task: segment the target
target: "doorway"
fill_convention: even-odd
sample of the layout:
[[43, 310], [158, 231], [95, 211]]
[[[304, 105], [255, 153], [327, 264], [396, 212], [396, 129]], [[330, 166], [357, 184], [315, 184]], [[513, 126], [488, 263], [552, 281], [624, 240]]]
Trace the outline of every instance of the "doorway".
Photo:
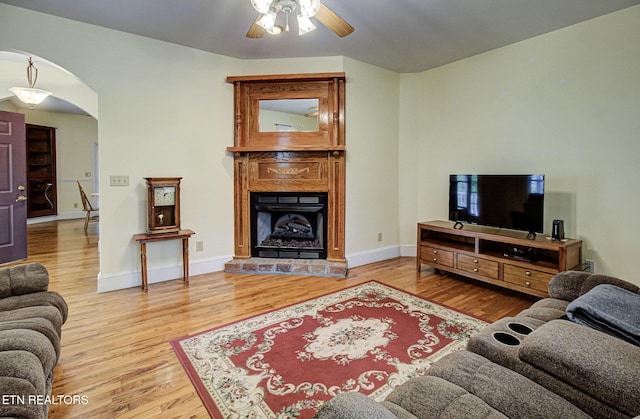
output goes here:
[[[43, 58], [24, 52], [0, 51], [0, 72], [4, 75], [0, 82], [0, 110], [24, 114], [26, 124], [48, 127], [54, 127], [55, 143], [55, 155], [49, 153], [50, 159], [45, 163], [57, 166], [57, 173], [54, 178], [40, 182], [43, 189], [40, 197], [44, 200], [42, 205], [47, 207], [51, 214], [37, 213], [38, 217], [29, 219], [29, 224], [41, 222], [83, 217], [81, 203], [76, 180], [86, 183], [90, 191], [94, 193], [94, 185], [98, 184], [97, 153], [97, 94], [69, 71]], [[53, 91], [53, 95], [48, 97], [43, 103], [32, 108], [22, 103], [8, 91], [9, 87], [25, 85], [24, 69], [30, 56], [41, 71], [37, 87]], [[37, 189], [34, 183], [33, 192]]]

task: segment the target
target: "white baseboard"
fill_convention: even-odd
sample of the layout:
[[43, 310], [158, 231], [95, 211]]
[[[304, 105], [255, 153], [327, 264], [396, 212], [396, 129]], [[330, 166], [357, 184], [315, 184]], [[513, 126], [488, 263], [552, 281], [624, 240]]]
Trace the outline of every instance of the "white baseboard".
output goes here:
[[395, 258], [401, 256], [400, 247], [396, 245], [382, 248], [373, 249], [365, 251], [354, 253], [346, 256], [348, 264], [348, 268], [352, 268], [384, 260]]
[[[348, 267], [353, 268], [369, 264], [402, 256], [412, 257], [416, 256], [416, 245], [395, 245], [354, 253], [346, 256]], [[98, 274], [98, 291], [99, 293], [141, 286], [141, 271], [129, 272], [117, 274], [112, 274], [107, 276]], [[226, 263], [234, 257], [230, 255], [210, 259], [190, 260], [189, 267], [189, 271], [190, 275], [198, 275], [213, 272], [223, 271]], [[182, 265], [172, 266], [150, 268], [147, 273], [149, 284], [178, 279], [182, 277]]]
[[417, 255], [417, 245], [415, 244], [407, 244], [399, 246], [401, 247], [401, 256], [406, 257], [416, 257]]
[[[98, 275], [98, 291], [99, 293], [134, 287], [140, 287], [142, 283], [141, 272], [139, 269], [138, 271], [107, 275]], [[190, 276], [212, 272], [223, 271], [225, 263], [232, 259], [232, 256], [217, 257], [219, 258], [195, 260], [189, 260], [189, 272]], [[147, 272], [148, 282], [150, 284], [178, 279], [182, 278], [182, 264], [176, 266], [172, 266], [149, 268]]]
[[28, 225], [60, 220], [80, 219], [85, 218], [85, 213], [81, 211], [75, 212], [67, 212], [61, 213], [57, 215], [37, 217], [27, 219], [27, 223]]

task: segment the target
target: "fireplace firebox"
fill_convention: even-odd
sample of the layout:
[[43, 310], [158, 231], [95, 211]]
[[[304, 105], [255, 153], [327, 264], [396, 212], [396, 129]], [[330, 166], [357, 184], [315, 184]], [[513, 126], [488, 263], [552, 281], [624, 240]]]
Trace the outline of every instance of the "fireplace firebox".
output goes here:
[[305, 259], [327, 259], [327, 252], [325, 238], [325, 233], [327, 226], [327, 193], [287, 192], [252, 192], [250, 196], [251, 216], [251, 255], [255, 257], [272, 258]]

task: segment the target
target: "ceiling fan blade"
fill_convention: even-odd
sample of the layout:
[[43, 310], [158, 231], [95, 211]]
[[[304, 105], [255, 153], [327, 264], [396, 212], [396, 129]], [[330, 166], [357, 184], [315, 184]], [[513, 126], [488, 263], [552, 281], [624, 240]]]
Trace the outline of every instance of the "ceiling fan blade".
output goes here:
[[337, 14], [323, 4], [322, 2], [319, 10], [315, 17], [317, 19], [323, 24], [339, 36], [344, 37], [350, 34], [354, 31], [354, 28]]
[[257, 23], [262, 16], [263, 15], [259, 15], [255, 20], [251, 26], [246, 34], [247, 39], [248, 38], [262, 38], [266, 31], [263, 27], [259, 26]]

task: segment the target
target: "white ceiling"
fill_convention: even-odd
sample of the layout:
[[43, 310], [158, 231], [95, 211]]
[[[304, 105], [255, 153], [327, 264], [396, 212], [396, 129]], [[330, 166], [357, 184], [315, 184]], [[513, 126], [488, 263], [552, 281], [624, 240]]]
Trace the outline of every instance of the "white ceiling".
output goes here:
[[402, 73], [419, 72], [504, 46], [621, 9], [640, 4], [640, 0], [403, 0], [393, 1], [359, 0], [323, 0], [324, 4], [341, 16], [355, 28], [355, 32], [341, 39], [316, 21], [318, 29], [303, 36], [298, 36], [295, 20], [291, 23], [292, 31], [278, 36], [265, 35], [262, 39], [247, 39], [245, 34], [257, 15], [248, 0], [0, 0], [3, 3], [174, 43], [233, 57], [244, 59], [333, 56], [344, 56]]

